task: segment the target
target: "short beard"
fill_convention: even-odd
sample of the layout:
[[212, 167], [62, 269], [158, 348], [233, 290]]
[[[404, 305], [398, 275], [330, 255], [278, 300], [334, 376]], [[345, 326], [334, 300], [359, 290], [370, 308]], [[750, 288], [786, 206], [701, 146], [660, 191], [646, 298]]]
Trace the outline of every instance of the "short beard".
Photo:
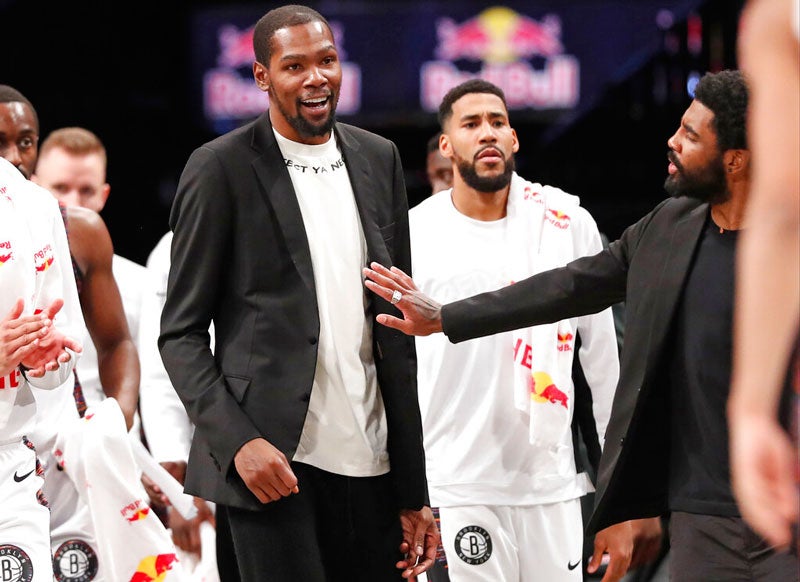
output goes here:
[[[336, 122], [335, 114], [338, 95], [331, 94], [331, 99], [333, 104], [330, 115], [324, 123], [320, 125], [313, 124], [299, 114], [295, 116], [291, 116], [280, 101], [276, 99], [270, 101], [277, 106], [279, 110], [290, 125], [301, 137], [308, 138], [322, 137], [331, 132]], [[301, 100], [298, 99], [296, 103], [296, 111], [301, 111], [302, 105]]]
[[513, 155], [505, 160], [505, 167], [503, 173], [495, 176], [484, 177], [477, 174], [475, 167], [475, 162], [471, 163], [464, 159], [456, 155], [456, 165], [463, 180], [469, 187], [479, 192], [490, 193], [500, 191], [509, 185], [515, 168], [515, 161]]
[[672, 198], [687, 197], [699, 200], [713, 205], [722, 203], [730, 199], [731, 195], [727, 187], [723, 158], [719, 155], [708, 163], [705, 167], [693, 172], [688, 172], [682, 167], [674, 156], [670, 154], [668, 159], [679, 169], [677, 173], [667, 177], [663, 187]]

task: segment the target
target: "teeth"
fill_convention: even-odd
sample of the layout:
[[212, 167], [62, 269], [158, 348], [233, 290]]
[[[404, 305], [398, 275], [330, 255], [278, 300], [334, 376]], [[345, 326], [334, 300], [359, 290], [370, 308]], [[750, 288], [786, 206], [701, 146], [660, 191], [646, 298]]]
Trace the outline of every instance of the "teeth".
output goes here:
[[327, 99], [327, 97], [321, 97], [321, 98], [306, 100], [302, 103], [307, 104], [319, 104], [324, 103]]

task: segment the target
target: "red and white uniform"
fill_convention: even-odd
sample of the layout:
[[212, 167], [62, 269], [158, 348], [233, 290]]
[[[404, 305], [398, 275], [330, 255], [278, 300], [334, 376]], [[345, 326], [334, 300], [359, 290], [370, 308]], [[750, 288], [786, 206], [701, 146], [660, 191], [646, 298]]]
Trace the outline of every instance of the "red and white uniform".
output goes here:
[[[442, 538], [451, 580], [581, 580], [582, 528], [579, 498], [594, 489], [586, 474], [576, 472], [570, 428], [574, 402], [571, 372], [575, 335], [581, 335], [580, 359], [592, 392], [594, 418], [602, 442], [619, 373], [616, 338], [611, 310], [550, 325], [552, 340], [546, 350], [542, 340], [511, 331], [452, 345], [442, 333], [416, 338], [419, 394], [431, 505], [440, 508]], [[514, 173], [505, 219], [486, 222], [466, 217], [453, 206], [450, 189], [433, 195], [409, 211], [413, 277], [420, 290], [444, 304], [507, 285], [535, 273], [602, 250], [601, 240], [595, 222], [575, 197], [554, 188], [528, 183]], [[515, 377], [520, 366], [537, 382], [546, 375], [545, 387], [558, 397], [538, 389], [526, 396], [527, 406], [519, 406]], [[523, 338], [533, 349], [517, 348]], [[546, 428], [543, 435], [535, 424], [540, 421]]]
[[[25, 301], [25, 315], [46, 308], [56, 299], [63, 299], [64, 303], [54, 322], [57, 329], [68, 336], [78, 337], [83, 323], [63, 221], [56, 202], [50, 193], [25, 179], [18, 170], [4, 159], [0, 159], [0, 313], [8, 313], [19, 297]], [[36, 453], [26, 442], [26, 436], [34, 429], [37, 409], [31, 386], [48, 390], [59, 389], [71, 375], [76, 358], [74, 354], [70, 361], [40, 378], [27, 378], [16, 369], [0, 379], [0, 492], [3, 502], [0, 512], [0, 571], [25, 580], [53, 580], [49, 538], [49, 511], [36, 499], [44, 481], [37, 470]]]

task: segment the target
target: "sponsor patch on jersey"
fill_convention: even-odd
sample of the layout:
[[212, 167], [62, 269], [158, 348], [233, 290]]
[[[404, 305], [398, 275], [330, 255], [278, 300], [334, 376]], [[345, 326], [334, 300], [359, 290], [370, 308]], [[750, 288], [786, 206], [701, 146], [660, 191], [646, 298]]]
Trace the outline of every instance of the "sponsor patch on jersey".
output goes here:
[[0, 545], [0, 579], [4, 582], [30, 582], [33, 578], [33, 566], [29, 557], [26, 552], [17, 546], [9, 544]]
[[96, 554], [89, 544], [82, 540], [72, 539], [61, 544], [54, 554], [53, 563], [55, 578], [56, 582], [89, 582], [95, 579], [98, 569], [98, 560]]
[[481, 527], [476, 525], [471, 525], [463, 528], [456, 534], [454, 544], [455, 551], [461, 560], [470, 565], [479, 565], [484, 563], [491, 557], [492, 551], [492, 542], [489, 533]]

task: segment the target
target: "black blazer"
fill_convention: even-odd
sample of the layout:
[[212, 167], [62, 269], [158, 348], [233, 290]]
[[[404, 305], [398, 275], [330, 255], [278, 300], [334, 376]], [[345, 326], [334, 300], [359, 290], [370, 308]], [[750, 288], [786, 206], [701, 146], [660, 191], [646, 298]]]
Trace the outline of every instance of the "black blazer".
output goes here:
[[[307, 411], [316, 364], [319, 318], [310, 252], [300, 208], [267, 114], [198, 148], [191, 155], [182, 173], [169, 222], [174, 233], [166, 302], [162, 315], [159, 347], [167, 371], [195, 427], [184, 489], [189, 493], [226, 505], [256, 509], [263, 506], [244, 484], [233, 466], [234, 455], [245, 442], [262, 436], [291, 459], [298, 443]], [[408, 208], [399, 153], [392, 142], [363, 130], [337, 122], [335, 132], [353, 188], [367, 246], [368, 260], [410, 268]], [[428, 502], [421, 427], [416, 390], [416, 357], [413, 338], [375, 323], [373, 333], [377, 376], [387, 416], [389, 457], [398, 507], [417, 509]], [[397, 311], [386, 302], [369, 293], [369, 314]], [[214, 352], [209, 348], [209, 324], [214, 323]]]
[[442, 312], [444, 331], [453, 342], [596, 312], [622, 300], [626, 300], [626, 324], [621, 359], [620, 375], [600, 462], [594, 512], [587, 526], [590, 534], [617, 522], [663, 514], [667, 509], [669, 443], [668, 388], [663, 367], [665, 352], [670, 346], [667, 337], [691, 262], [708, 214], [708, 205], [691, 199], [667, 199], [638, 222], [626, 229], [621, 238], [596, 255], [575, 260], [564, 267], [539, 274], [497, 291], [483, 294], [444, 306]]

